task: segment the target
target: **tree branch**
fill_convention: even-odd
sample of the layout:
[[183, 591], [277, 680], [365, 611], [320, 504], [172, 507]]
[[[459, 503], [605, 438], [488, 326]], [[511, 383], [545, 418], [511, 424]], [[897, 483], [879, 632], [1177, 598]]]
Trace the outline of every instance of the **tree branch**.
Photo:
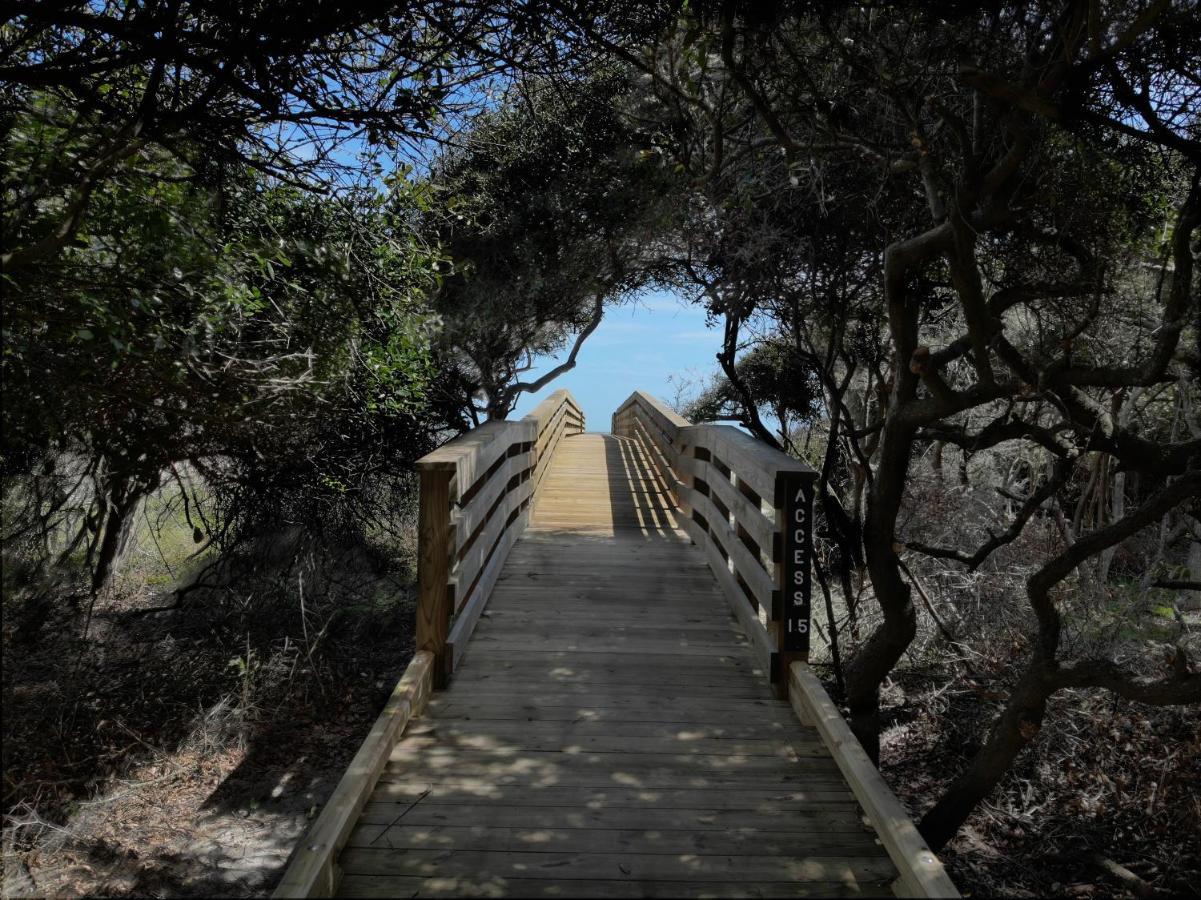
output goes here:
[[584, 329], [579, 332], [568, 356], [564, 362], [532, 382], [517, 382], [505, 390], [504, 395], [506, 408], [511, 408], [512, 401], [521, 392], [535, 393], [563, 374], [575, 368], [577, 356], [584, 342], [598, 327], [603, 317], [604, 294], [597, 292], [592, 315]]
[[990, 539], [971, 554], [952, 548], [944, 548], [911, 542], [904, 544], [908, 549], [937, 558], [953, 559], [966, 565], [969, 571], [975, 571], [993, 552], [1018, 538], [1032, 516], [1067, 480], [1071, 473], [1072, 467], [1067, 461], [1060, 459], [1054, 474], [1027, 499], [1007, 529], [1000, 534], [990, 535]]
[[137, 152], [145, 143], [137, 137], [141, 129], [140, 121], [123, 128], [113, 139], [111, 147], [96, 160], [83, 175], [74, 190], [58, 225], [42, 238], [31, 244], [0, 254], [0, 268], [8, 272], [29, 266], [61, 250], [76, 234], [86, 212], [92, 195], [101, 180], [120, 162]]
[[1056, 688], [1089, 687], [1108, 689], [1126, 699], [1157, 706], [1197, 704], [1201, 702], [1201, 673], [1184, 672], [1163, 678], [1140, 677], [1110, 660], [1102, 659], [1088, 659], [1059, 668], [1051, 678]]

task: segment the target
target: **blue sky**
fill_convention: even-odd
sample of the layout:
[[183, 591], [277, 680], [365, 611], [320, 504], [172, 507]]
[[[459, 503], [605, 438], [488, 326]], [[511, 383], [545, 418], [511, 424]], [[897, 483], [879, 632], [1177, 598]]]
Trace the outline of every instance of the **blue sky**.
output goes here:
[[[523, 395], [511, 418], [521, 417], [553, 391], [566, 387], [583, 407], [589, 431], [609, 431], [611, 413], [636, 389], [641, 389], [670, 402], [677, 391], [669, 379], [699, 381], [716, 370], [715, 356], [721, 345], [721, 328], [706, 328], [704, 309], [686, 304], [669, 293], [648, 293], [630, 305], [608, 309], [602, 322], [581, 348], [575, 369], [553, 381], [539, 393]], [[554, 367], [556, 361], [547, 359], [522, 378], [529, 380]], [[569, 347], [561, 354], [565, 359]]]

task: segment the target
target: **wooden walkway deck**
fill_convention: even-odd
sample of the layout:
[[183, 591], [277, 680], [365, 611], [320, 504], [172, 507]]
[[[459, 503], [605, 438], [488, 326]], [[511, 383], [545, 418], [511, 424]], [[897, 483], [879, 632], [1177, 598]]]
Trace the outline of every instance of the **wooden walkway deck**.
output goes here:
[[437, 694], [396, 745], [339, 858], [341, 896], [538, 896], [577, 897], [889, 895], [898, 875], [816, 729], [801, 726], [786, 702], [772, 700], [748, 639], [740, 632], [701, 551], [679, 529], [671, 496], [636, 443], [609, 435], [581, 434], [563, 438], [538, 494], [530, 525], [512, 549], [449, 689]]

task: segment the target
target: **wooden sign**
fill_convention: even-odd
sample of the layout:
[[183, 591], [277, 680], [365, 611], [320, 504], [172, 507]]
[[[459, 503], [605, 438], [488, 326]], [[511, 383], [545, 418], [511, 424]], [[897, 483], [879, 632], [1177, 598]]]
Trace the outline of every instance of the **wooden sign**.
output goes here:
[[811, 479], [792, 476], [784, 481], [784, 527], [782, 555], [783, 573], [782, 581], [783, 603], [781, 629], [782, 645], [779, 649], [786, 653], [807, 653], [809, 648], [811, 600], [811, 561], [812, 539], [811, 520], [813, 489]]

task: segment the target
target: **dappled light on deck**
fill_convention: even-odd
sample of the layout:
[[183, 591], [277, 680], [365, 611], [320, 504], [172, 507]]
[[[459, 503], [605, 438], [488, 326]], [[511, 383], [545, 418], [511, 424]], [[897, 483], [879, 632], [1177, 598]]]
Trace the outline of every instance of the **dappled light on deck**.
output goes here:
[[531, 522], [531, 530], [598, 535], [632, 534], [667, 539], [686, 539], [678, 529], [677, 510], [665, 485], [636, 445], [627, 440], [604, 434], [584, 433], [564, 440], [541, 491], [541, 497]]
[[626, 438], [587, 433], [563, 436], [536, 496], [528, 526], [510, 551], [447, 691], [437, 694], [395, 747], [338, 860], [344, 896], [885, 896], [898, 875], [818, 732], [799, 724], [787, 703], [772, 699], [755, 646], [732, 618], [706, 559], [682, 529], [672, 493], [646, 447]]

